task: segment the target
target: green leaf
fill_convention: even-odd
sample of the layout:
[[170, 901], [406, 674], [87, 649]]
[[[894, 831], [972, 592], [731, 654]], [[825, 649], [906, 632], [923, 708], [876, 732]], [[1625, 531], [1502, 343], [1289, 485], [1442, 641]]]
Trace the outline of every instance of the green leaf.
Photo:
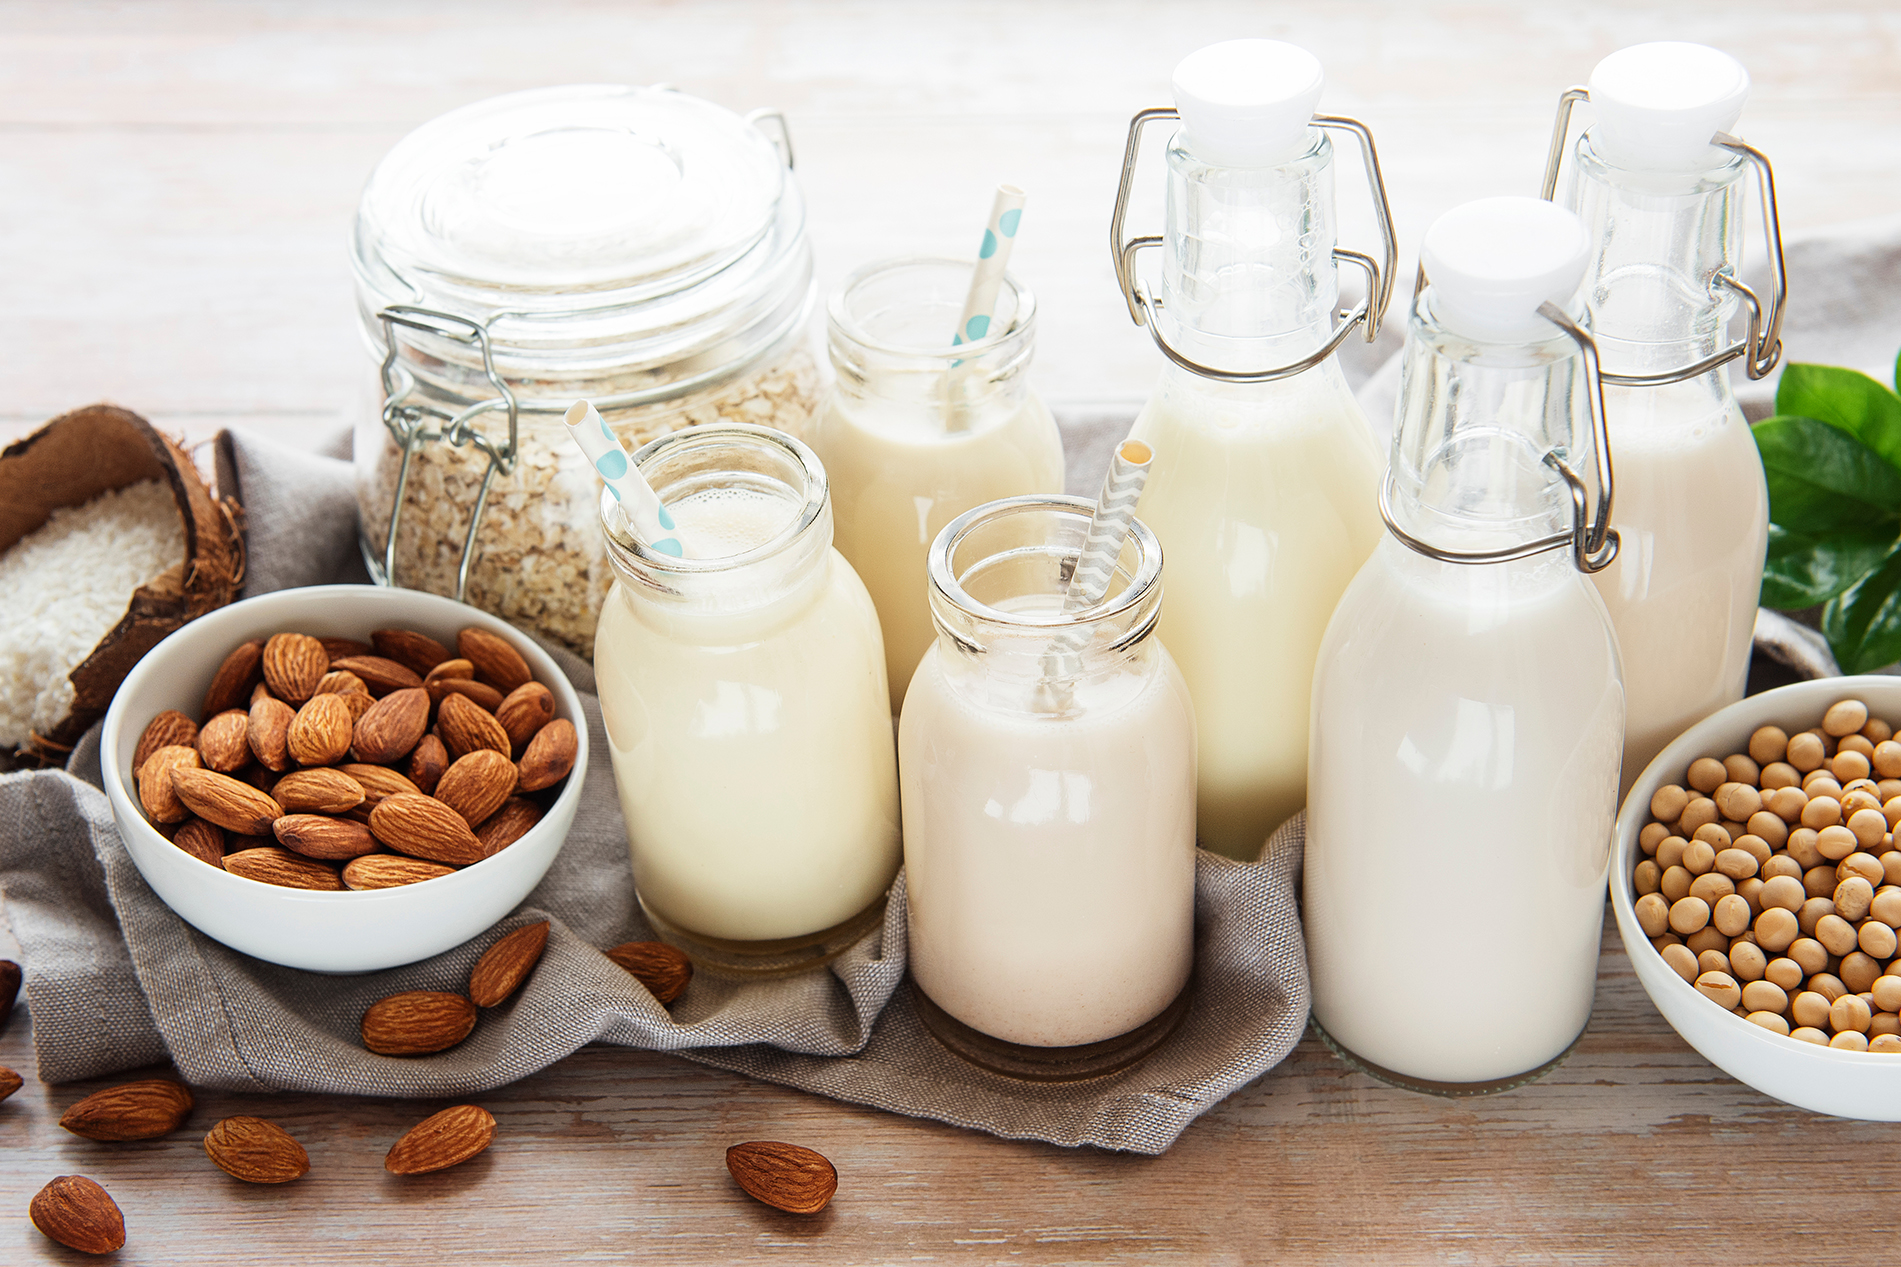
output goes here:
[[1776, 413], [1813, 418], [1845, 431], [1882, 456], [1891, 465], [1901, 469], [1901, 396], [1865, 374], [1845, 368], [1794, 363], [1785, 367], [1777, 389]]
[[1785, 529], [1805, 535], [1824, 535], [1843, 530], [1869, 531], [1883, 525], [1901, 524], [1901, 471], [1848, 432], [1810, 417], [1776, 416], [1751, 427], [1765, 470], [1770, 499], [1770, 519]]
[[1891, 551], [1880, 566], [1839, 597], [1824, 606], [1821, 626], [1842, 669], [1849, 674], [1870, 672], [1901, 660], [1901, 545]]
[[1782, 610], [1799, 610], [1825, 603], [1846, 591], [1881, 562], [1896, 545], [1895, 531], [1880, 529], [1842, 529], [1823, 537], [1796, 533], [1771, 523], [1760, 598], [1761, 605]]

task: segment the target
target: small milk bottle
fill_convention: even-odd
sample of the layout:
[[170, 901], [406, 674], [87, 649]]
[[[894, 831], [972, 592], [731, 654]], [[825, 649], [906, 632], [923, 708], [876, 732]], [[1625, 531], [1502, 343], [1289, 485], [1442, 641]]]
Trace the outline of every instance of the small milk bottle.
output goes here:
[[[1274, 40], [1242, 40], [1207, 47], [1181, 61], [1172, 78], [1177, 111], [1147, 110], [1134, 117], [1113, 230], [1118, 243], [1142, 125], [1178, 114], [1182, 125], [1167, 148], [1166, 234], [1118, 249], [1118, 276], [1137, 322], [1145, 324], [1170, 361], [1131, 434], [1157, 451], [1142, 510], [1167, 553], [1171, 581], [1160, 632], [1189, 684], [1197, 717], [1200, 761], [1197, 830], [1201, 845], [1234, 857], [1253, 860], [1274, 828], [1301, 808], [1306, 791], [1307, 717], [1312, 669], [1327, 616], [1380, 536], [1377, 489], [1380, 455], [1332, 352], [1356, 324], [1373, 335], [1391, 289], [1392, 238], [1370, 134], [1354, 121], [1314, 115], [1324, 76], [1310, 53]], [[1336, 249], [1333, 150], [1327, 129], [1349, 130], [1360, 140], [1387, 243], [1385, 270], [1364, 254]], [[1369, 276], [1369, 298], [1335, 326], [1339, 257], [1359, 265]], [[1164, 260], [1160, 295], [1150, 298], [1135, 280], [1135, 250], [1159, 242]]]
[[730, 424], [693, 427], [652, 440], [633, 459], [673, 519], [684, 558], [652, 549], [631, 534], [610, 489], [602, 494], [602, 527], [615, 577], [596, 630], [595, 655], [598, 689], [641, 905], [656, 930], [704, 966], [739, 974], [776, 974], [819, 965], [878, 921], [900, 860], [895, 754], [877, 617], [864, 586], [833, 545], [825, 471], [806, 445], [770, 428]]
[[[1562, 203], [1581, 215], [1593, 243], [1585, 294], [1602, 362], [1610, 434], [1617, 457], [1617, 522], [1622, 547], [1614, 563], [1594, 578], [1618, 632], [1630, 700], [1623, 780], [1627, 787], [1670, 739], [1744, 694], [1767, 535], [1767, 492], [1757, 449], [1732, 393], [1727, 362], [1740, 355], [1751, 378], [1769, 372], [1779, 355], [1781, 253], [1772, 200], [1765, 204], [1771, 258], [1776, 262], [1777, 292], [1760, 302], [1739, 284], [1745, 195], [1752, 161], [1766, 177], [1767, 160], [1729, 135], [1749, 89], [1748, 74], [1732, 57], [1698, 44], [1656, 43], [1621, 50], [1597, 65], [1587, 90], [1595, 121], [1577, 142]], [[1744, 296], [1755, 318], [1746, 341], [1727, 347], [1726, 330]], [[1546, 194], [1555, 186], [1564, 122], [1561, 117]]]
[[1103, 601], [1066, 614], [1064, 593], [1091, 519], [1091, 502], [1060, 496], [998, 500], [957, 517], [935, 540], [929, 557], [930, 601], [939, 636], [918, 667], [902, 711], [899, 739], [910, 956], [920, 1018], [950, 1050], [996, 1071], [1045, 1080], [1093, 1076], [1137, 1060], [1167, 1036], [1182, 1015], [1193, 957], [1195, 733], [1188, 688], [1154, 630], [1162, 596], [1160, 547], [1139, 519], [1124, 542], [1116, 574]]
[[830, 476], [836, 546], [862, 578], [878, 611], [883, 633], [891, 712], [897, 714], [918, 661], [935, 638], [926, 594], [925, 561], [930, 544], [946, 523], [978, 504], [1011, 495], [1062, 492], [1065, 474], [1061, 439], [1048, 409], [1028, 384], [1027, 371], [1033, 354], [1036, 308], [1033, 293], [1004, 276], [989, 336], [953, 349], [951, 342], [972, 276], [968, 260], [909, 258], [876, 263], [854, 273], [829, 303], [828, 344], [837, 379], [811, 439]]
[[1574, 297], [1587, 264], [1588, 238], [1573, 214], [1535, 198], [1492, 198], [1450, 210], [1426, 232], [1421, 262], [1431, 284], [1417, 296], [1408, 332], [1392, 453], [1382, 503], [1389, 529], [1332, 614], [1314, 677], [1303, 908], [1316, 1023], [1334, 1048], [1373, 1074], [1406, 1087], [1456, 1094], [1498, 1089], [1532, 1079], [1575, 1041], [1591, 1012], [1625, 713], [1616, 639], [1602, 600], [1586, 575], [1617, 551], [1610, 526], [1611, 468], [1593, 358]]

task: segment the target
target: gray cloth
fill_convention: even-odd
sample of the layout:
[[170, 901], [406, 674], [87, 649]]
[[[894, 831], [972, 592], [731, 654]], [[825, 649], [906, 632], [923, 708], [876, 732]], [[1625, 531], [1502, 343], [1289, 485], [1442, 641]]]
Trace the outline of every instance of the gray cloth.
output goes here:
[[[623, 828], [589, 666], [552, 650], [584, 697], [593, 755], [582, 807], [560, 856], [526, 903], [492, 932], [425, 962], [374, 974], [329, 977], [262, 963], [228, 949], [184, 924], [144, 884], [116, 832], [99, 782], [97, 729], [77, 748], [67, 771], [0, 776], [0, 883], [23, 954], [41, 1079], [56, 1084], [170, 1059], [191, 1083], [247, 1091], [293, 1090], [391, 1096], [471, 1096], [535, 1072], [591, 1041], [675, 1052], [695, 1061], [857, 1103], [1018, 1138], [1159, 1154], [1201, 1113], [1281, 1061], [1304, 1032], [1309, 995], [1294, 895], [1302, 842], [1298, 821], [1278, 834], [1259, 863], [1243, 864], [1202, 854], [1197, 867], [1197, 960], [1191, 1007], [1180, 1029], [1143, 1063], [1117, 1074], [1069, 1085], [1027, 1084], [984, 1072], [947, 1053], [921, 1027], [903, 989], [905, 932], [901, 876], [884, 923], [823, 972], [743, 985], [699, 975], [669, 1011], [594, 948], [652, 938], [635, 902]], [[248, 595], [287, 585], [359, 578], [348, 463], [300, 454], [248, 435], [228, 434], [219, 445], [219, 465], [236, 484], [250, 516]], [[464, 1044], [432, 1058], [386, 1058], [366, 1052], [357, 1041], [359, 1019], [372, 1001], [405, 989], [463, 989], [472, 963], [502, 932], [541, 918], [553, 923], [546, 954], [522, 993], [484, 1017]]]

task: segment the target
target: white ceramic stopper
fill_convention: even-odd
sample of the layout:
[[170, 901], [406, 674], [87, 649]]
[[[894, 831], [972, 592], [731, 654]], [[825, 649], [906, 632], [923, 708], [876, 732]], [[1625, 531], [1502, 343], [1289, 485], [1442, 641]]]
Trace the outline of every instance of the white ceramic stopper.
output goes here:
[[1306, 149], [1306, 133], [1323, 88], [1324, 72], [1315, 56], [1293, 45], [1268, 39], [1243, 39], [1214, 44], [1192, 53], [1175, 67], [1172, 83], [1175, 102], [1183, 123], [1187, 148], [1211, 164], [1228, 167], [1261, 167], [1278, 165], [1296, 158]]
[[1554, 332], [1554, 326], [1536, 312], [1546, 299], [1566, 307], [1582, 283], [1589, 256], [1589, 238], [1581, 220], [1573, 212], [1541, 199], [1514, 196], [1476, 200], [1444, 212], [1425, 232], [1420, 255], [1432, 288], [1432, 314], [1447, 328], [1467, 338], [1490, 343], [1524, 343], [1548, 339]]
[[1596, 66], [1588, 83], [1595, 121], [1589, 132], [1599, 155], [1614, 166], [1643, 171], [1694, 171], [1710, 166], [1709, 148], [1714, 133], [1733, 129], [1751, 87], [1747, 71], [1736, 59], [1714, 48], [1686, 42], [1655, 42], [1629, 47], [1607, 57]]

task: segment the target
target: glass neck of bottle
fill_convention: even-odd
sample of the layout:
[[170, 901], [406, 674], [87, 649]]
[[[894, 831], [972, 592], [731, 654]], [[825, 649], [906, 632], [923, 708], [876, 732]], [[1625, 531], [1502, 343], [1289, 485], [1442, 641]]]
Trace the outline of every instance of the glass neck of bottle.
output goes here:
[[1709, 169], [1691, 172], [1646, 172], [1613, 167], [1595, 152], [1588, 132], [1578, 140], [1566, 201], [1583, 219], [1594, 245], [1585, 291], [1603, 369], [1608, 373], [1656, 374], [1696, 362], [1719, 349], [1739, 301], [1715, 280], [1718, 274], [1736, 275], [1742, 259], [1744, 158], [1712, 146]]
[[1589, 412], [1589, 380], [1578, 344], [1554, 326], [1550, 338], [1527, 344], [1485, 344], [1452, 332], [1436, 321], [1430, 286], [1415, 299], [1407, 335], [1389, 477], [1389, 509], [1404, 532], [1434, 547], [1461, 552], [1504, 550], [1571, 528], [1573, 507], [1567, 484], [1545, 456], [1555, 453], [1584, 479], [1593, 505], [1596, 494], [1594, 439]]
[[1162, 308], [1157, 317], [1169, 342], [1197, 361], [1225, 370], [1259, 369], [1308, 356], [1325, 341], [1338, 301], [1338, 273], [1332, 254], [1336, 239], [1335, 189], [1331, 145], [1324, 131], [1309, 129], [1310, 146], [1300, 157], [1274, 167], [1238, 168], [1212, 165], [1193, 154], [1179, 132], [1169, 146]]

